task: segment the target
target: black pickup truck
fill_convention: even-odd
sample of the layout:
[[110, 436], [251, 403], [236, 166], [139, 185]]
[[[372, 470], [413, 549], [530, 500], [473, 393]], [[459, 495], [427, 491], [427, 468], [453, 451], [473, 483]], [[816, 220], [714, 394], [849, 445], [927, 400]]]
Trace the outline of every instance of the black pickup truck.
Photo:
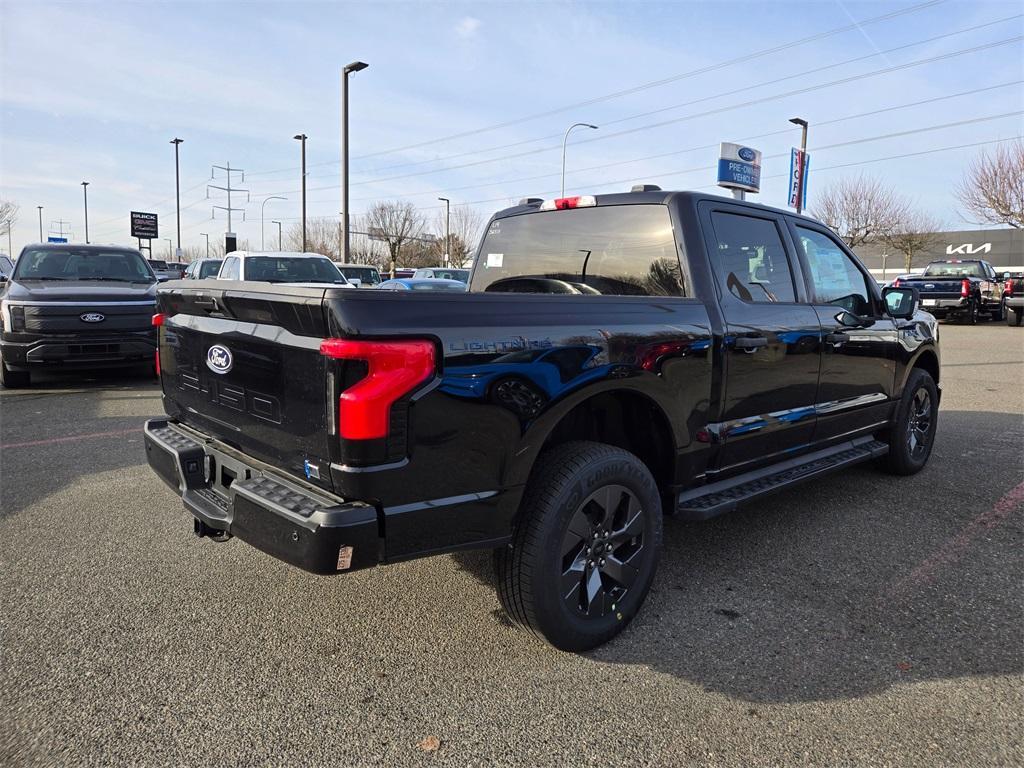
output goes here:
[[197, 280], [160, 288], [158, 300], [163, 397], [168, 416], [145, 424], [145, 446], [150, 466], [184, 501], [198, 535], [224, 541], [233, 536], [310, 572], [336, 573], [466, 548], [494, 549], [498, 593], [511, 619], [563, 650], [589, 649], [613, 637], [640, 609], [657, 567], [664, 512], [702, 520], [794, 483], [872, 459], [896, 474], [914, 474], [926, 464], [935, 438], [940, 391], [937, 323], [918, 309], [916, 289], [888, 288], [884, 294], [838, 237], [814, 220], [767, 207], [707, 195], [647, 189], [630, 193], [526, 201], [492, 216], [479, 249], [467, 293], [349, 291]]
[[1001, 282], [994, 269], [988, 262], [980, 260], [946, 260], [930, 262], [920, 275], [904, 275], [895, 280], [893, 285], [913, 287], [919, 289], [922, 308], [939, 318], [956, 317], [971, 324], [976, 324], [981, 317], [1002, 321], [1005, 309], [1002, 297]]
[[155, 365], [156, 334], [150, 323], [156, 304], [156, 276], [137, 250], [115, 246], [54, 244], [27, 245], [22, 251], [10, 278], [0, 276], [0, 381], [8, 388], [29, 386], [32, 371]]

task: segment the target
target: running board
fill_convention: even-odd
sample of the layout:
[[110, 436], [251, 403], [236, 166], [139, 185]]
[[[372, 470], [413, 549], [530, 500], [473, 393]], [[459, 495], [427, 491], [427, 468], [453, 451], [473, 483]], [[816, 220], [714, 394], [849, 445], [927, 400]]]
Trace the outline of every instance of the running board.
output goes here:
[[684, 491], [678, 496], [676, 513], [685, 520], [705, 520], [732, 510], [742, 503], [786, 488], [841, 468], [870, 460], [885, 455], [889, 449], [888, 444], [874, 439], [869, 436], [841, 444], [735, 477]]

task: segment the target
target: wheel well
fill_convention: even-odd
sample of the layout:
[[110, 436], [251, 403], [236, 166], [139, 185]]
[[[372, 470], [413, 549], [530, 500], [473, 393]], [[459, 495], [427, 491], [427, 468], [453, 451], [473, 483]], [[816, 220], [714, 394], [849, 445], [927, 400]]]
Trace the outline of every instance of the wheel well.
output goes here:
[[634, 454], [648, 467], [660, 489], [664, 490], [673, 482], [674, 460], [674, 443], [668, 420], [661, 409], [647, 397], [624, 391], [600, 393], [579, 404], [564, 416], [546, 440], [544, 448], [575, 440], [589, 440], [617, 446]]
[[915, 361], [913, 367], [922, 369], [927, 371], [935, 382], [938, 383], [940, 373], [938, 359], [934, 352], [928, 351], [924, 351]]

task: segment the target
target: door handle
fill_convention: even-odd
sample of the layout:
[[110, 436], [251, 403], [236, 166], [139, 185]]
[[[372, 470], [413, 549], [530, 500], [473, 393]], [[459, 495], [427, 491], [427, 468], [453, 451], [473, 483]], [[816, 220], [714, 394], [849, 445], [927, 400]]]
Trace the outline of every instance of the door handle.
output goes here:
[[737, 337], [734, 342], [734, 347], [745, 351], [752, 354], [757, 349], [768, 346], [768, 338], [761, 336], [756, 337]]
[[845, 332], [838, 332], [834, 333], [830, 333], [825, 336], [825, 341], [830, 344], [834, 345], [838, 345], [848, 342], [849, 338]]

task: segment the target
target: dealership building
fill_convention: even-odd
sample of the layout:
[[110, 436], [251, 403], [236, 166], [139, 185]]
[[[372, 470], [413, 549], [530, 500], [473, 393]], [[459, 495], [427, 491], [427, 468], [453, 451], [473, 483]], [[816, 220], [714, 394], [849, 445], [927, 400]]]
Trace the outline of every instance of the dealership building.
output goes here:
[[[1024, 271], [1024, 230], [1008, 228], [941, 232], [937, 234], [935, 244], [927, 251], [915, 256], [911, 271], [919, 271], [931, 261], [955, 259], [980, 259], [989, 262], [1000, 274], [1005, 271], [1016, 272]], [[854, 247], [855, 252], [877, 278], [889, 280], [904, 272], [904, 255], [898, 252], [890, 252], [882, 243]]]

